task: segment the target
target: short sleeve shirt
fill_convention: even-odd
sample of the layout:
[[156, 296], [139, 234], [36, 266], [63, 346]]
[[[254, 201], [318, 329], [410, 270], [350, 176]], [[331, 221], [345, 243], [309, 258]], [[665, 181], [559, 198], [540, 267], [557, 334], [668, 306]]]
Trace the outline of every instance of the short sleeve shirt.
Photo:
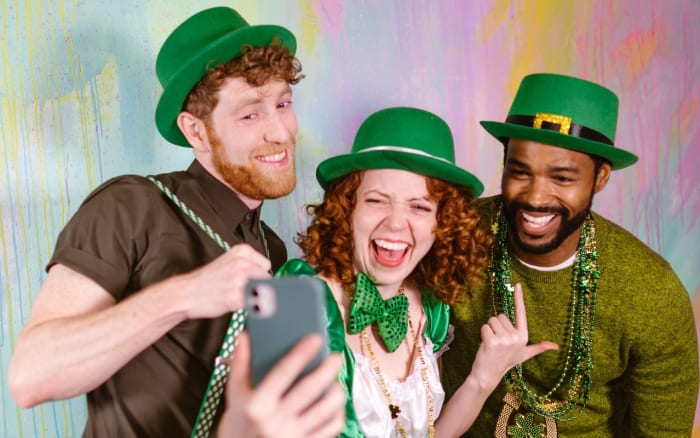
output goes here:
[[[58, 237], [54, 254], [47, 267], [62, 264], [94, 280], [110, 293], [117, 301], [121, 301], [151, 285], [175, 275], [191, 271], [222, 255], [224, 250], [148, 179], [138, 176], [121, 176], [106, 182], [89, 195]], [[190, 435], [231, 315], [227, 315], [214, 319], [184, 321], [135, 357], [103, 384], [87, 394], [88, 418], [84, 437], [177, 437]], [[287, 258], [284, 242], [260, 220], [259, 208], [251, 211], [230, 189], [207, 172], [198, 162], [194, 161], [187, 171], [155, 176], [217, 233], [232, 246], [245, 241], [263, 253], [267, 245], [273, 269], [277, 269]]]

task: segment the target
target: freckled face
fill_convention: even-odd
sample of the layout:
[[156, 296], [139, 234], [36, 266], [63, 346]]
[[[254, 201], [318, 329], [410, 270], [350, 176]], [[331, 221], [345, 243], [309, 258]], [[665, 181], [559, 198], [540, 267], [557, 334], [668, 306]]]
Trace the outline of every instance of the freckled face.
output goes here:
[[389, 169], [363, 171], [361, 184], [356, 191], [356, 205], [351, 217], [353, 229], [354, 247], [354, 261], [356, 269], [363, 272], [376, 281], [378, 286], [387, 286], [387, 290], [396, 291], [404, 279], [408, 277], [420, 261], [429, 251], [435, 240], [434, 229], [437, 223], [437, 202], [430, 198], [425, 177], [408, 171]]

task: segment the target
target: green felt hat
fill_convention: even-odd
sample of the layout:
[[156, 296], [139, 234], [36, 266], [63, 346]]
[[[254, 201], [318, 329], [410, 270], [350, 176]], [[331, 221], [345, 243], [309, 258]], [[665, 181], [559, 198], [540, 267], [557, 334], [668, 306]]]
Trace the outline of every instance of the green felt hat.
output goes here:
[[510, 138], [524, 139], [561, 147], [605, 158], [612, 164], [612, 169], [619, 169], [635, 164], [638, 156], [614, 146], [618, 111], [618, 98], [612, 91], [598, 84], [570, 76], [540, 73], [524, 77], [517, 92], [505, 122], [481, 121], [481, 125], [492, 135], [503, 142]]
[[293, 34], [284, 27], [273, 25], [249, 25], [237, 11], [227, 7], [217, 7], [204, 10], [192, 16], [176, 28], [165, 41], [157, 56], [156, 65], [156, 74], [164, 89], [156, 109], [156, 126], [165, 139], [179, 146], [190, 146], [177, 125], [176, 120], [190, 91], [209, 70], [241, 55], [241, 46], [265, 47], [270, 46], [273, 41], [277, 40], [294, 54], [296, 49], [296, 40]]
[[483, 186], [477, 177], [455, 165], [454, 141], [451, 131], [446, 122], [436, 115], [420, 109], [405, 107], [395, 107], [381, 110], [369, 116], [362, 124], [357, 133], [350, 153], [329, 158], [319, 164], [316, 171], [316, 178], [324, 189], [333, 181], [354, 171], [374, 169], [400, 169], [439, 179], [471, 189], [472, 194], [477, 198], [483, 191]]

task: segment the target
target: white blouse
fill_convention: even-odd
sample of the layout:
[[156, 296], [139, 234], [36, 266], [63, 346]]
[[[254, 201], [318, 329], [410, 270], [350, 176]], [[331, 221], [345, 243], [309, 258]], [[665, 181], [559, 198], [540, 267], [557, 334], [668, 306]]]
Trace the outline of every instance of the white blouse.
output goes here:
[[[361, 429], [368, 438], [400, 438], [401, 436], [395, 421], [390, 414], [388, 404], [371, 366], [369, 358], [359, 353], [355, 353], [354, 379], [352, 392], [354, 409]], [[416, 354], [411, 373], [403, 382], [383, 376], [393, 402], [400, 407], [399, 419], [402, 426], [409, 437], [426, 437], [428, 433], [428, 410], [424, 384], [421, 375], [421, 366]], [[432, 342], [426, 337], [423, 352], [427, 367], [427, 375], [434, 408], [433, 421], [437, 420], [444, 402], [445, 394], [440, 382], [437, 357], [433, 350]]]

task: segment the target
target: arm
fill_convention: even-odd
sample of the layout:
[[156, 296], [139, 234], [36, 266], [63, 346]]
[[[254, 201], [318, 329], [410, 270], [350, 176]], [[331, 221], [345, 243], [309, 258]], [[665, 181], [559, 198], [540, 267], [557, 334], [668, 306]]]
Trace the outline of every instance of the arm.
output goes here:
[[88, 392], [101, 384], [139, 353], [185, 319], [213, 318], [242, 307], [244, 286], [250, 278], [268, 277], [269, 261], [248, 245], [238, 245], [206, 266], [186, 274], [175, 276], [146, 288], [117, 303], [107, 291], [87, 277], [63, 265], [53, 265], [35, 302], [29, 319], [18, 339], [9, 369], [9, 386], [15, 400], [22, 407], [30, 407], [45, 401], [69, 398]]
[[319, 437], [335, 437], [342, 431], [345, 423], [345, 393], [337, 379], [342, 363], [341, 357], [337, 354], [330, 356], [313, 371], [295, 384], [295, 380], [307, 363], [313, 359], [321, 347], [320, 337], [310, 336], [303, 339], [271, 371], [256, 389], [251, 387], [250, 364], [250, 340], [245, 332], [239, 340], [239, 344], [233, 358], [225, 395], [226, 406], [218, 426], [217, 437]]
[[674, 275], [672, 279], [662, 282], [656, 281], [662, 286], [645, 291], [646, 303], [630, 303], [628, 310], [639, 324], [634, 330], [637, 335], [631, 350], [624, 391], [629, 398], [629, 410], [624, 428], [630, 432], [630, 436], [641, 437], [667, 438], [691, 435], [698, 392], [698, 358], [697, 335], [693, 312], [687, 292]]
[[503, 314], [491, 318], [481, 329], [482, 340], [470, 373], [445, 406], [436, 424], [436, 436], [441, 438], [459, 436], [468, 430], [472, 425], [488, 397], [497, 386], [507, 371], [516, 365], [544, 352], [559, 348], [556, 344], [546, 341], [527, 346], [528, 339], [527, 319], [521, 285], [516, 283], [514, 295], [515, 311], [515, 325]]

